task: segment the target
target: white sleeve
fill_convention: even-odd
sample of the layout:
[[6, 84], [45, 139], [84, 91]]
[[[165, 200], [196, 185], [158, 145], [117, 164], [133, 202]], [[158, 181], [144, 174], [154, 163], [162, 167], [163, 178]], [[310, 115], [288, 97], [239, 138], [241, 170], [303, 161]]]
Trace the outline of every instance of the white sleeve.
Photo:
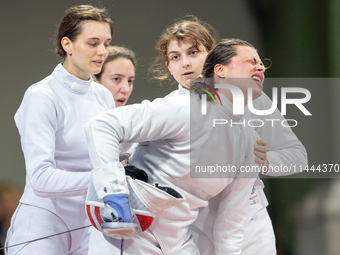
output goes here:
[[56, 108], [51, 97], [45, 93], [37, 90], [33, 92], [29, 89], [26, 93], [23, 101], [15, 116], [15, 120], [20, 133], [22, 148], [24, 153], [26, 166], [27, 178], [28, 182], [37, 196], [44, 197], [65, 197], [82, 195], [86, 194], [88, 183], [90, 179], [90, 172], [71, 172], [56, 168], [56, 163], [54, 158], [55, 154], [55, 135], [57, 127], [57, 119]]
[[157, 99], [152, 102], [145, 100], [140, 104], [130, 105], [106, 111], [98, 115], [87, 124], [85, 128], [86, 137], [87, 137], [89, 153], [93, 169], [99, 169], [106, 165], [119, 161], [119, 143], [124, 142], [142, 142], [163, 139], [178, 139], [189, 136], [190, 123], [188, 121], [190, 106], [181, 107], [181, 101], [174, 97], [170, 99]]
[[[293, 132], [291, 128], [282, 126], [281, 123], [285, 118], [281, 114], [277, 108], [274, 113], [266, 116], [259, 116], [251, 113], [251, 119], [262, 119], [265, 124], [261, 127], [255, 128], [260, 137], [268, 141], [267, 149], [269, 150], [267, 154], [270, 166], [286, 166], [291, 170], [287, 172], [281, 171], [276, 172], [274, 171], [268, 171], [265, 175], [276, 176], [280, 176], [294, 174], [296, 169], [302, 169], [298, 166], [303, 165], [302, 170], [307, 164], [307, 153], [305, 148]], [[261, 97], [254, 101], [254, 107], [257, 109], [268, 109], [272, 106], [272, 102], [265, 93], [262, 93]], [[276, 121], [267, 121], [270, 119], [274, 120]]]

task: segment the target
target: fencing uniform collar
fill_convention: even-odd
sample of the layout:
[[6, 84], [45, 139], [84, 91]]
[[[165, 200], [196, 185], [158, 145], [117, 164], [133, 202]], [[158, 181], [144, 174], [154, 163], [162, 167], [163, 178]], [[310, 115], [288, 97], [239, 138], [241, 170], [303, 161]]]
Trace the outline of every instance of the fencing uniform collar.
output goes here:
[[71, 74], [64, 68], [62, 64], [59, 64], [54, 70], [52, 74], [53, 77], [73, 91], [75, 92], [84, 94], [88, 92], [89, 89], [92, 81], [93, 80], [91, 76], [90, 75], [89, 80], [82, 80]]

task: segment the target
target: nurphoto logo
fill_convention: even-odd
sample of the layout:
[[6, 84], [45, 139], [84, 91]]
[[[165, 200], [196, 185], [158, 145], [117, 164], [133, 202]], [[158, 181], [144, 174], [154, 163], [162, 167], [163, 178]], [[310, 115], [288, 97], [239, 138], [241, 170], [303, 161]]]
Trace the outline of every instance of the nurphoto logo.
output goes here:
[[[281, 113], [284, 117], [286, 114], [286, 109], [288, 104], [295, 105], [305, 116], [309, 116], [313, 115], [302, 105], [307, 102], [311, 99], [311, 95], [310, 91], [304, 88], [294, 87], [281, 87]], [[234, 85], [226, 84], [215, 84], [215, 88], [225, 88], [229, 89], [232, 95], [233, 103], [233, 115], [245, 115], [245, 109], [244, 105], [245, 99], [242, 90], [238, 87]], [[252, 88], [247, 88], [248, 92], [247, 103], [249, 111], [254, 114], [260, 116], [267, 116], [275, 112], [277, 108], [278, 102], [278, 90], [275, 86], [272, 89], [272, 106], [268, 109], [255, 109], [253, 103], [252, 92]], [[201, 115], [207, 115], [207, 98], [206, 94], [202, 94], [201, 101]], [[252, 119], [248, 120], [248, 125], [254, 127], [259, 127], [264, 125], [263, 119]], [[285, 127], [294, 127], [298, 124], [296, 120], [292, 119], [286, 119], [280, 122]], [[305, 96], [302, 98], [287, 98], [287, 93], [299, 93]], [[214, 127], [219, 124], [227, 124], [228, 120], [216, 119], [213, 124]], [[216, 95], [222, 106], [222, 102], [218, 94], [215, 89], [208, 85], [204, 84], [206, 86]], [[213, 95], [207, 90], [203, 88], [199, 88], [206, 92], [213, 100], [216, 106], [217, 105], [216, 101]], [[279, 121], [279, 119], [265, 119], [265, 121], [271, 122], [273, 127], [275, 121]], [[256, 126], [249, 124], [250, 123], [254, 123], [256, 120], [262, 124]], [[233, 124], [243, 124], [245, 127], [245, 119], [242, 123], [235, 123]], [[288, 121], [296, 123], [293, 125], [289, 125]], [[232, 125], [232, 121], [230, 124]]]

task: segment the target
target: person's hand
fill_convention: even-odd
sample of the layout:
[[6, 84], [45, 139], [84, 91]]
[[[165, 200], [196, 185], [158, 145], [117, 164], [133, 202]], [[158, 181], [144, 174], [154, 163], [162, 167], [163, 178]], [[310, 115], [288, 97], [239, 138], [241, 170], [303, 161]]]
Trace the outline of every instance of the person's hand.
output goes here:
[[110, 194], [103, 197], [103, 201], [105, 202], [105, 209], [104, 209], [102, 217], [105, 222], [123, 222], [130, 223], [131, 221], [131, 212], [129, 202], [129, 195], [125, 194]]
[[267, 140], [263, 139], [259, 139], [255, 142], [257, 142], [257, 145], [254, 146], [254, 154], [257, 158], [256, 157], [255, 162], [261, 166], [261, 171], [262, 173], [266, 173], [267, 172], [269, 167], [269, 163], [267, 159], [267, 151], [268, 151], [267, 147], [266, 147], [268, 143]]

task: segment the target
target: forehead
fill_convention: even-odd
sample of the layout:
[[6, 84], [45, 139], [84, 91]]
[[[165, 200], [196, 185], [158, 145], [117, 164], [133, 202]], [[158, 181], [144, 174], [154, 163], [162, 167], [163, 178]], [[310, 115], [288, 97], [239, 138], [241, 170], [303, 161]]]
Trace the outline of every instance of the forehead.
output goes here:
[[[192, 40], [188, 39], [182, 39], [180, 40], [171, 40], [168, 45], [167, 49], [167, 53], [174, 51], [176, 52], [185, 51], [190, 48], [196, 47], [196, 45]], [[200, 44], [198, 46], [198, 50], [203, 51], [205, 50], [204, 46]]]
[[101, 37], [105, 37], [105, 39], [110, 38], [111, 38], [110, 28], [109, 24], [105, 22], [101, 22], [92, 20], [85, 20], [80, 23], [81, 27], [81, 34], [80, 32], [79, 36], [91, 37], [95, 37], [97, 38]]
[[111, 73], [111, 74], [118, 73], [127, 73], [131, 76], [134, 76], [135, 70], [135, 68], [131, 60], [126, 58], [120, 57], [106, 63], [105, 64], [104, 72]]
[[247, 58], [248, 57], [260, 59], [259, 55], [258, 54], [256, 49], [252, 47], [239, 45], [237, 46], [235, 46], [237, 55], [236, 56]]

